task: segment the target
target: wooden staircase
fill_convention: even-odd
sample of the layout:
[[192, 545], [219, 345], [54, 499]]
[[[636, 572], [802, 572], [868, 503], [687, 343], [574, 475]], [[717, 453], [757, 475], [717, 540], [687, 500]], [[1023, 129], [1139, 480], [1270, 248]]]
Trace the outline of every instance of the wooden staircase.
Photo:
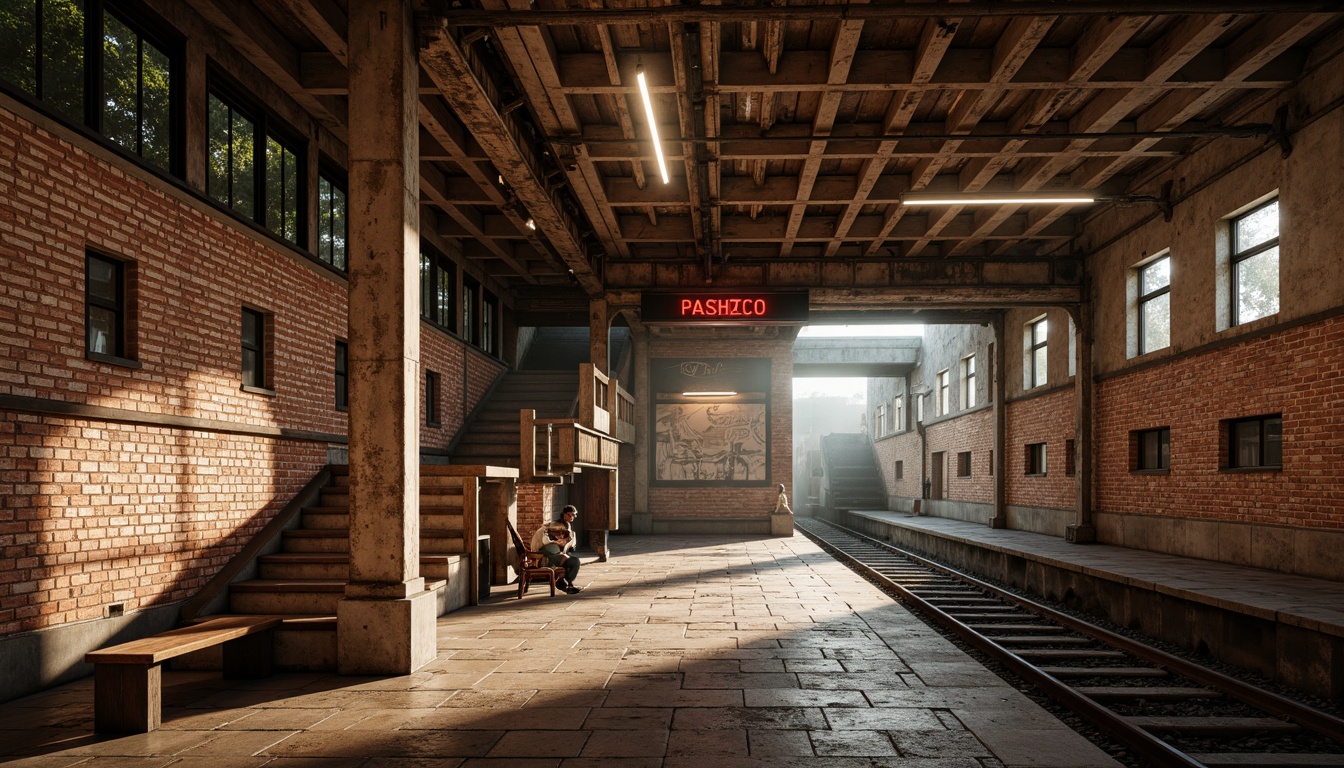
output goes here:
[[877, 465], [875, 454], [866, 434], [834, 433], [821, 437], [821, 449], [828, 485], [828, 498], [824, 500], [824, 505], [837, 510], [864, 509], [886, 509], [887, 501], [885, 485]]
[[519, 467], [519, 410], [536, 409], [538, 418], [569, 418], [575, 415], [578, 384], [574, 369], [566, 370], [525, 370], [506, 373], [488, 401], [477, 414], [453, 449], [451, 463], [456, 464]]

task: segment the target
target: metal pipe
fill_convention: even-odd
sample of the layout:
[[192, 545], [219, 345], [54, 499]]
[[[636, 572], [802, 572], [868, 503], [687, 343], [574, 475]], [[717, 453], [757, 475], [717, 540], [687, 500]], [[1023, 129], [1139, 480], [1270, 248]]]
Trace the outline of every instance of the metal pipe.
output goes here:
[[1342, 12], [1344, 4], [1337, 0], [1180, 0], [1173, 2], [1146, 0], [1136, 2], [1041, 0], [1007, 3], [996, 0], [972, 0], [954, 6], [943, 3], [782, 6], [758, 4], [730, 6], [684, 5], [645, 8], [538, 11], [453, 10], [436, 16], [440, 22], [449, 27], [497, 27], [616, 24], [626, 25], [698, 22], [721, 23], [763, 21], [821, 21], [903, 19], [938, 19], [1047, 16], [1094, 16], [1117, 17], [1320, 12]]

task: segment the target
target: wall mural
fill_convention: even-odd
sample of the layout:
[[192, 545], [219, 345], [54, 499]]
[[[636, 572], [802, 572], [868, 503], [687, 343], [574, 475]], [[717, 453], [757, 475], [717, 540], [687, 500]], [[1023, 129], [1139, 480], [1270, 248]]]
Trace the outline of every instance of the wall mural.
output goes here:
[[655, 481], [681, 481], [760, 482], [768, 479], [766, 461], [767, 438], [766, 433], [767, 406], [763, 403], [658, 403], [655, 410]]

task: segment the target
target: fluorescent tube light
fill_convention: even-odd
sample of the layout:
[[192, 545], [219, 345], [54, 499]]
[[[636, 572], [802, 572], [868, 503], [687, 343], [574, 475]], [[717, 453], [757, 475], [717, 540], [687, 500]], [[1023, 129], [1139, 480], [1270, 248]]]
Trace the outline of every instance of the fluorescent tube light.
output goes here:
[[722, 396], [736, 396], [738, 393], [734, 391], [698, 391], [696, 392], [683, 392], [682, 396], [693, 397]]
[[1007, 205], [1053, 204], [1057, 205], [1090, 204], [1097, 201], [1097, 197], [1087, 193], [1061, 193], [1039, 194], [1026, 193], [997, 195], [987, 194], [911, 194], [902, 196], [901, 200], [904, 205], [911, 206]]
[[658, 133], [656, 120], [643, 68], [637, 70], [636, 77], [641, 94], [659, 168], [663, 184], [669, 184], [669, 176]]

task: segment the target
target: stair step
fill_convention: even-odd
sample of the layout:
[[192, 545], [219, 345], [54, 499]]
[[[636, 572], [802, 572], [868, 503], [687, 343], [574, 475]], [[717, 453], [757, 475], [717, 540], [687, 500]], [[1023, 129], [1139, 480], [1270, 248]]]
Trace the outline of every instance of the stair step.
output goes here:
[[230, 586], [230, 610], [236, 613], [269, 614], [334, 614], [345, 590], [345, 579], [283, 580], [259, 580], [236, 583]]
[[[331, 579], [345, 581], [349, 576], [349, 557], [347, 553], [327, 552], [288, 552], [261, 556], [258, 561], [260, 578], [264, 580], [295, 580], [302, 581]], [[442, 579], [447, 578], [457, 555], [422, 553], [420, 557], [420, 575], [426, 578]]]

